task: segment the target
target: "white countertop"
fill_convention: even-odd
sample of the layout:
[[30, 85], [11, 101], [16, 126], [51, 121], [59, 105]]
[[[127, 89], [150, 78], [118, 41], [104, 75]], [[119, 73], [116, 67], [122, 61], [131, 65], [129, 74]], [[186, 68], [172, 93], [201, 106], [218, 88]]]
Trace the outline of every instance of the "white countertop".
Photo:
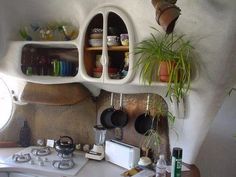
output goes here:
[[[127, 170], [111, 163], [104, 161], [100, 161], [89, 160], [87, 163], [75, 177], [120, 177], [123, 172]], [[45, 177], [57, 177], [55, 174], [50, 174], [37, 170], [31, 170], [12, 166], [4, 164], [3, 161], [4, 159], [21, 150], [23, 149], [21, 148], [0, 148], [0, 172], [21, 172], [31, 174], [45, 175]], [[63, 175], [61, 176], [59, 175], [58, 177], [64, 177]]]

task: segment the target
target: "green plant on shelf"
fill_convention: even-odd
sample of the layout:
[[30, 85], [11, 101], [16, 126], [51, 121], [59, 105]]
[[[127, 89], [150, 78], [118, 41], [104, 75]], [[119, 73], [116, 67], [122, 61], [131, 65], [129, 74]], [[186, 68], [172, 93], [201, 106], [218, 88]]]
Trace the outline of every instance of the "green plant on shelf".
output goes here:
[[178, 133], [177, 132], [174, 128], [175, 119], [176, 119], [174, 115], [169, 111], [168, 110], [164, 103], [164, 100], [162, 99], [158, 99], [155, 97], [151, 97], [150, 102], [150, 109], [154, 111], [152, 111], [153, 116], [152, 125], [150, 129], [146, 132], [142, 138], [140, 143], [140, 147], [143, 149], [152, 149], [156, 158], [159, 156], [160, 151], [159, 146], [160, 148], [161, 138], [159, 132], [158, 127], [155, 126], [156, 122], [158, 125], [158, 122], [162, 119], [167, 119], [168, 123], [168, 128], [169, 128], [174, 131], [177, 137], [178, 137]]
[[167, 82], [167, 90], [166, 95], [172, 100], [172, 96], [176, 97], [177, 102], [186, 95], [189, 90], [191, 81], [191, 67], [193, 55], [192, 51], [194, 49], [189, 40], [185, 40], [185, 35], [171, 34], [170, 35], [164, 34], [154, 28], [156, 33], [151, 33], [150, 37], [142, 41], [136, 46], [135, 50], [135, 54], [139, 56], [135, 66], [136, 70], [140, 69], [140, 77], [141, 81], [145, 84], [151, 85], [153, 82], [158, 81]]

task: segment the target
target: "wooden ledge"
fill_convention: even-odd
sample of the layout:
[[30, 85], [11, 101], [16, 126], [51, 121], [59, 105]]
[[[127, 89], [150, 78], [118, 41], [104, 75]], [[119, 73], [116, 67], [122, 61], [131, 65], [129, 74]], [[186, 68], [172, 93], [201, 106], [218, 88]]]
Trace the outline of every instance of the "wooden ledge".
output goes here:
[[72, 105], [81, 102], [87, 98], [91, 96], [91, 94], [88, 89], [81, 84], [80, 83], [64, 84], [53, 84], [47, 85], [49, 84], [43, 84], [27, 83], [25, 87], [21, 96], [21, 100], [25, 102], [32, 103], [50, 105]]

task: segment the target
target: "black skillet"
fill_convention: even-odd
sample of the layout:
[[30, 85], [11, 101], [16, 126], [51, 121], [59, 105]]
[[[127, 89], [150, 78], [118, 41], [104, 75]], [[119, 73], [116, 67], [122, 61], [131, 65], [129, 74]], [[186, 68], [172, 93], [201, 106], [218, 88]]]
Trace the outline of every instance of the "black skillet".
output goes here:
[[147, 99], [146, 112], [138, 116], [135, 121], [135, 129], [138, 133], [148, 135], [146, 134], [145, 134], [148, 130], [152, 128], [153, 120], [153, 118], [150, 114], [149, 110], [150, 94], [148, 94]]
[[123, 109], [123, 95], [124, 94], [120, 93], [120, 108], [113, 112], [111, 116], [111, 122], [114, 126], [115, 127], [120, 127], [120, 128], [125, 126], [128, 122], [128, 115]]
[[100, 121], [104, 128], [105, 127], [106, 129], [110, 129], [114, 128], [114, 126], [111, 121], [111, 116], [114, 111], [115, 111], [113, 103], [113, 93], [111, 93], [111, 104], [110, 108], [105, 109], [101, 114], [100, 119]]

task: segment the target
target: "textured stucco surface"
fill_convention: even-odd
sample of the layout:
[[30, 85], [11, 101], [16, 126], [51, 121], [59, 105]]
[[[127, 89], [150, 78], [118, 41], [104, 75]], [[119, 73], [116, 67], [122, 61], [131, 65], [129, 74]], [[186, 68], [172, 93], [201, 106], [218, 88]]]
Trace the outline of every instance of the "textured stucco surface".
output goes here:
[[[183, 160], [188, 163], [194, 163], [199, 150], [220, 107], [228, 90], [236, 83], [236, 64], [235, 60], [236, 52], [235, 48], [236, 42], [236, 20], [235, 16], [236, 8], [236, 2], [229, 0], [224, 1], [216, 0], [191, 0], [187, 1], [178, 1], [177, 5], [182, 9], [182, 13], [176, 25], [176, 31], [191, 36], [194, 42], [196, 51], [198, 52], [198, 60], [201, 66], [201, 70], [192, 84], [191, 91], [186, 98], [186, 117], [177, 121], [175, 126], [180, 135], [178, 141], [173, 133], [170, 136], [170, 141], [172, 146], [178, 146], [184, 148]], [[9, 34], [16, 34], [19, 25], [23, 22], [25, 23], [38, 20], [45, 21], [59, 19], [59, 20], [68, 19], [80, 25], [86, 22], [86, 17], [94, 7], [109, 3], [118, 7], [125, 11], [130, 18], [134, 26], [136, 39], [139, 42], [150, 34], [150, 26], [154, 26], [161, 30], [161, 28], [157, 25], [154, 17], [155, 12], [150, 1], [138, 0], [128, 0], [124, 1], [116, 0], [89, 0], [74, 0], [69, 3], [65, 0], [55, 1], [41, 0], [43, 1], [29, 0], [22, 0], [19, 4], [12, 0], [7, 1], [1, 0], [1, 13], [4, 15], [0, 17], [6, 24], [1, 28], [6, 32], [6, 36], [1, 34], [0, 36], [5, 36], [3, 41], [9, 41], [10, 38], [15, 39], [15, 35], [9, 36]], [[119, 92], [131, 92], [142, 93], [148, 92], [158, 93], [160, 90], [154, 87], [150, 88], [142, 88], [135, 85], [110, 86], [110, 85], [97, 84], [96, 87]], [[0, 68], [4, 71], [11, 71], [13, 65], [18, 63], [7, 60], [2, 66], [10, 66], [6, 68]], [[7, 44], [2, 44], [0, 52]], [[134, 80], [138, 80], [138, 74], [137, 74]]]

